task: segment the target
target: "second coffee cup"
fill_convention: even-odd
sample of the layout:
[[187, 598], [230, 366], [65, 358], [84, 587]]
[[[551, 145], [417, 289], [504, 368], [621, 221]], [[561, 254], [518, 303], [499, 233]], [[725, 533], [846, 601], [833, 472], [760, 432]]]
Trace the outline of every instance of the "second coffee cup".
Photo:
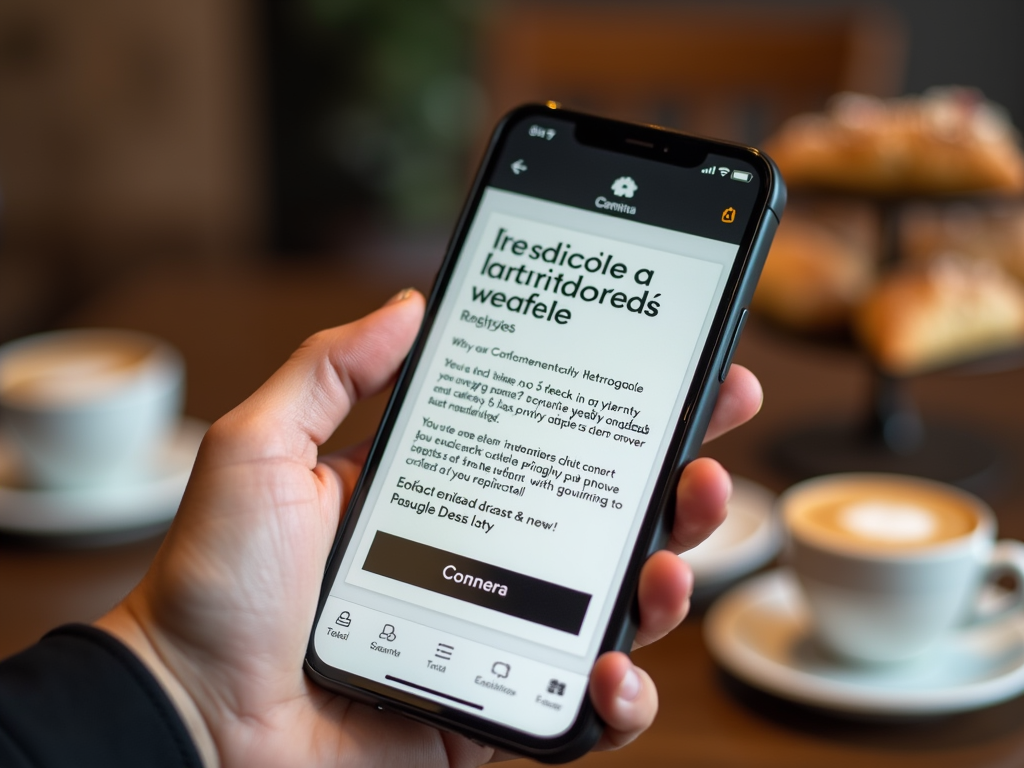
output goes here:
[[155, 454], [177, 427], [183, 402], [184, 364], [181, 355], [166, 342], [143, 333], [111, 329], [76, 329], [37, 334], [0, 346], [0, 417], [5, 439], [17, 450], [29, 488], [74, 490], [128, 484], [142, 480]]
[[[925, 653], [957, 625], [978, 621], [993, 621], [1019, 606], [1024, 588], [1024, 544], [1008, 540], [996, 542], [996, 521], [990, 508], [977, 497], [945, 484], [907, 476], [859, 473], [824, 476], [796, 484], [777, 500], [788, 538], [788, 557], [808, 602], [816, 638], [824, 649], [846, 660], [862, 663], [900, 663]], [[1002, 602], [995, 612], [981, 609], [982, 586], [1009, 575], [1016, 586], [1014, 595]]]

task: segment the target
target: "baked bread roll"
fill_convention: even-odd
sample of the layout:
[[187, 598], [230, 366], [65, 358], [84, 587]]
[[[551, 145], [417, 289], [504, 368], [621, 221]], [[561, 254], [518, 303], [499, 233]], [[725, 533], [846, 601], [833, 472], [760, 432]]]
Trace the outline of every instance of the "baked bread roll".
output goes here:
[[777, 163], [790, 188], [812, 187], [883, 196], [944, 195], [984, 191], [1011, 193], [1024, 191], [1024, 161], [1017, 143], [1017, 134], [1004, 111], [971, 89], [950, 87], [930, 90], [920, 97], [910, 96], [887, 100], [856, 94], [840, 94], [831, 101], [825, 113], [800, 115], [785, 123], [779, 133], [765, 144], [766, 151]]
[[908, 375], [971, 359], [1024, 344], [1024, 288], [994, 263], [943, 257], [921, 270], [894, 273], [883, 280], [855, 314], [854, 329], [857, 337], [882, 370], [895, 375]]
[[876, 270], [877, 222], [869, 210], [856, 206], [832, 206], [830, 210], [818, 206], [810, 210], [789, 209], [779, 226], [752, 302], [754, 310], [785, 327], [805, 333], [828, 333], [846, 328], [852, 311], [863, 299], [873, 285]]
[[1020, 281], [1024, 281], [1024, 207], [1015, 203], [1009, 204], [980, 206], [964, 204], [949, 206], [915, 206], [904, 215], [900, 226], [901, 254], [908, 261], [919, 264], [925, 264], [944, 254], [952, 253], [975, 259], [995, 260]]

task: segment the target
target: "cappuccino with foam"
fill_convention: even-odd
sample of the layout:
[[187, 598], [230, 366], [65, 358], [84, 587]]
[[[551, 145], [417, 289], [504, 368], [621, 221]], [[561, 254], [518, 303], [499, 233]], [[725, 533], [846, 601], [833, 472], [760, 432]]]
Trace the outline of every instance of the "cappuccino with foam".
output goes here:
[[128, 330], [81, 329], [43, 333], [0, 346], [0, 423], [5, 441], [14, 447], [23, 468], [21, 482], [29, 487], [76, 489], [143, 482], [158, 448], [167, 442], [181, 415], [184, 370], [181, 355], [160, 339]]
[[808, 537], [825, 546], [892, 553], [931, 547], [969, 535], [977, 527], [979, 520], [975, 499], [950, 487], [921, 482], [910, 482], [906, 479], [887, 479], [876, 476], [869, 481], [861, 478], [833, 482], [805, 493], [787, 509], [787, 523], [795, 535]]
[[0, 367], [0, 400], [11, 406], [39, 408], [60, 408], [106, 396], [131, 385], [147, 358], [154, 353], [155, 343], [144, 337], [111, 334], [107, 336], [69, 335], [52, 339], [50, 343], [30, 346], [6, 357]]
[[945, 484], [914, 477], [868, 473], [835, 475], [811, 479], [788, 489], [778, 501], [788, 537], [788, 559], [799, 580], [812, 620], [813, 632], [822, 647], [836, 656], [863, 663], [890, 663], [910, 659], [931, 649], [949, 632], [984, 615], [989, 621], [997, 617], [980, 604], [981, 586], [1012, 573], [1016, 581], [1014, 598], [998, 610], [1000, 614], [1017, 610], [1024, 592], [1024, 544], [1012, 541], [995, 542], [995, 515], [981, 499]]

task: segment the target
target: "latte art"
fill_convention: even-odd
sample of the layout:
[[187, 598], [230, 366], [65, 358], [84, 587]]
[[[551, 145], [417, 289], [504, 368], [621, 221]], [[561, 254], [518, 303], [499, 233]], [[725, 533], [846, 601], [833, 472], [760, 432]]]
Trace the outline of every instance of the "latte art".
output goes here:
[[792, 504], [788, 512], [788, 521], [793, 532], [837, 547], [891, 552], [939, 545], [970, 534], [978, 526], [978, 517], [970, 501], [953, 489], [945, 489], [933, 484], [879, 480], [877, 476], [870, 482], [833, 483], [819, 489], [810, 489]]
[[854, 535], [867, 539], [876, 539], [893, 542], [912, 542], [926, 540], [932, 537], [938, 526], [931, 510], [910, 504], [895, 504], [882, 500], [856, 503], [840, 511], [839, 516], [839, 523]]
[[0, 396], [5, 402], [30, 407], [56, 407], [93, 400], [131, 384], [154, 351], [152, 347], [136, 340], [106, 339], [81, 341], [74, 339], [69, 341], [51, 343], [10, 355], [0, 366]]

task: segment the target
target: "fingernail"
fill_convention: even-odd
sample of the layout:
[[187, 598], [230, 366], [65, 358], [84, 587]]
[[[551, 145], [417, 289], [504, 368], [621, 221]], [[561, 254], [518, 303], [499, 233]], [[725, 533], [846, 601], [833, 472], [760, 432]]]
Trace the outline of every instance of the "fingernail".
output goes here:
[[388, 300], [384, 306], [389, 306], [403, 301], [410, 297], [414, 293], [414, 289], [410, 288], [406, 288], [401, 291]]
[[630, 667], [625, 674], [618, 690], [617, 697], [621, 700], [631, 702], [635, 700], [639, 694], [642, 686], [640, 678], [636, 671]]

